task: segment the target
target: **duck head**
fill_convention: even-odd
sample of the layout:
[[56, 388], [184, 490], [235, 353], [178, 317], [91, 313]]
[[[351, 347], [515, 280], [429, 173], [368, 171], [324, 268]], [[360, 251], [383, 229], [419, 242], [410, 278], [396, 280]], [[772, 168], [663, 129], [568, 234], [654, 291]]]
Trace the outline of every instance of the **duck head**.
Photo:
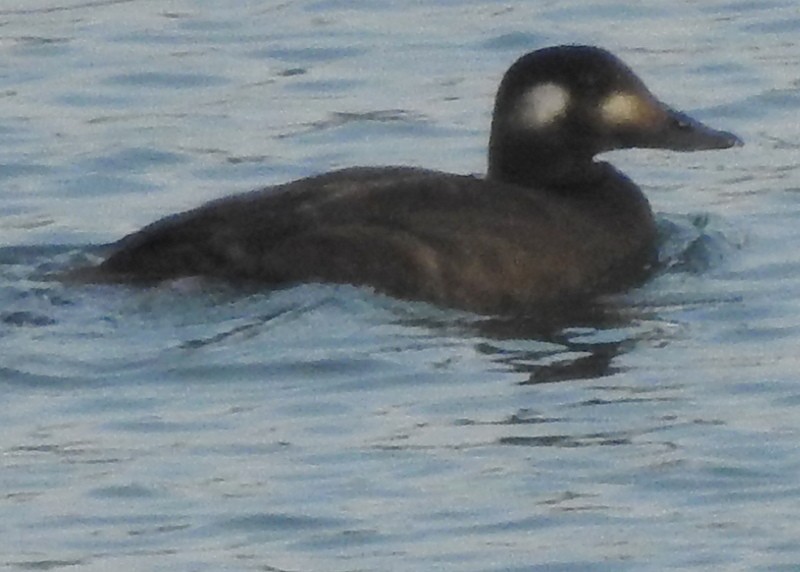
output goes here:
[[506, 73], [499, 87], [495, 103], [489, 149], [489, 178], [529, 186], [540, 184], [558, 187], [575, 185], [592, 177], [594, 156], [605, 151], [628, 148], [660, 148], [682, 151], [721, 149], [741, 145], [741, 140], [731, 133], [713, 129], [659, 101], [624, 62], [605, 50], [589, 46], [556, 46], [528, 53], [517, 60]]

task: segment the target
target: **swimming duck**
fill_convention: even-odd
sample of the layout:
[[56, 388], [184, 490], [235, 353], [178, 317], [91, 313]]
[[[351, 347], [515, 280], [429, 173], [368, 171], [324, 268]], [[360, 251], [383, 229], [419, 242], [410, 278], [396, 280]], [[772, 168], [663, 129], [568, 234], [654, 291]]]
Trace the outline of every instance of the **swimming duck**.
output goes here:
[[569, 45], [541, 49], [522, 56], [506, 71], [497, 92], [490, 132], [487, 175], [482, 177], [400, 166], [347, 168], [209, 202], [197, 208], [159, 220], [116, 242], [112, 253], [89, 274], [93, 281], [149, 283], [196, 275], [277, 285], [300, 282], [326, 282], [362, 285], [390, 295], [485, 313], [522, 312], [546, 305], [566, 303], [629, 287], [646, 277], [656, 258], [656, 227], [649, 203], [637, 185], [608, 163], [594, 160], [596, 155], [609, 150], [639, 147], [685, 151], [728, 148], [742, 144], [735, 135], [708, 127], [660, 102], [625, 64], [609, 52], [596, 47]]

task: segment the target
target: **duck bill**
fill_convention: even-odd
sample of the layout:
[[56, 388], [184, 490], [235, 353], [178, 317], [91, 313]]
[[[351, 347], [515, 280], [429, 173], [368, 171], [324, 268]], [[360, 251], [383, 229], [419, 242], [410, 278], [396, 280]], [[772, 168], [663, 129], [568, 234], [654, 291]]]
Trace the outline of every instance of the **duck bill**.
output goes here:
[[647, 135], [641, 147], [661, 148], [679, 151], [690, 151], [720, 149], [724, 149], [743, 145], [742, 140], [732, 133], [714, 129], [683, 113], [663, 105], [663, 119], [658, 122], [658, 127]]

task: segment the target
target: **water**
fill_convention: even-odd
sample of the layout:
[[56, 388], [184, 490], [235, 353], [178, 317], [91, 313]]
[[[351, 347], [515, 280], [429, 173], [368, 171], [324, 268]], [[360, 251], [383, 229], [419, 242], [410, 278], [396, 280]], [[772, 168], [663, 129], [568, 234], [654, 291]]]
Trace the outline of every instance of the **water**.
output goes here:
[[[0, 563], [8, 570], [446, 570], [470, 571], [687, 570], [799, 570], [800, 414], [800, 249], [797, 103], [800, 96], [796, 4], [790, 0], [762, 2], [463, 2], [412, 3], [341, 1], [267, 3], [47, 0], [0, 3], [0, 383], [5, 400], [0, 412]], [[390, 299], [348, 286], [307, 285], [265, 293], [181, 281], [153, 289], [63, 286], [47, 274], [97, 257], [96, 248], [162, 215], [226, 194], [350, 164], [414, 164], [461, 172], [483, 171], [491, 98], [502, 71], [522, 52], [563, 41], [599, 44], [622, 56], [664, 100], [746, 140], [743, 149], [685, 155], [654, 151], [617, 152], [610, 159], [641, 183], [660, 215], [666, 271], [642, 287], [563, 327], [487, 318]]]

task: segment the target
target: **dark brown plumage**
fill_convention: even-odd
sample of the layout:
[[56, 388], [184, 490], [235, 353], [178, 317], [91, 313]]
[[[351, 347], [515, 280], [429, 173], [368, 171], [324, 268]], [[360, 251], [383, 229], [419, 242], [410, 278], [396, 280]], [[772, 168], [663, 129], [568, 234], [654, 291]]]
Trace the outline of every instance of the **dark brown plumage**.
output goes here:
[[111, 256], [89, 273], [93, 281], [150, 282], [193, 274], [274, 284], [319, 281], [366, 285], [388, 294], [483, 312], [516, 312], [623, 288], [641, 279], [654, 260], [657, 232], [649, 204], [637, 186], [610, 165], [592, 160], [597, 153], [614, 148], [653, 146], [683, 150], [729, 147], [741, 143], [734, 135], [709, 129], [657, 101], [629, 69], [610, 53], [593, 47], [561, 46], [527, 54], [511, 67], [500, 86], [493, 116], [488, 177], [482, 178], [404, 167], [378, 167], [345, 169], [215, 201], [190, 211], [168, 217], [118, 241]]

